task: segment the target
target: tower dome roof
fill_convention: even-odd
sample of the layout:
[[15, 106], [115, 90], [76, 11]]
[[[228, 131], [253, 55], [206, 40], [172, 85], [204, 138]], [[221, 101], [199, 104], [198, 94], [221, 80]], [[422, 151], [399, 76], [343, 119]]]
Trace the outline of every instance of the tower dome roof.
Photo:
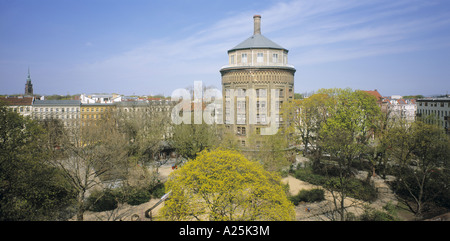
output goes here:
[[228, 51], [229, 52], [236, 50], [247, 49], [281, 49], [287, 51], [289, 51], [267, 38], [261, 34], [260, 22], [261, 16], [259, 15], [255, 15], [254, 18], [254, 33], [253, 35], [236, 46]]
[[288, 50], [282, 47], [264, 36], [260, 34], [255, 34], [228, 51], [228, 52], [236, 50], [245, 49], [282, 49], [288, 51]]

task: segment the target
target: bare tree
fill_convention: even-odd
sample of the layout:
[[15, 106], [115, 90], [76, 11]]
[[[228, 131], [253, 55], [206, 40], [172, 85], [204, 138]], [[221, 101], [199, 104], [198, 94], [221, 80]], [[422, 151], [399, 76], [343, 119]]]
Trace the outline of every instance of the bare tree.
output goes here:
[[126, 140], [121, 132], [120, 133], [115, 122], [107, 118], [90, 123], [85, 123], [86, 125], [79, 128], [67, 129], [63, 139], [61, 141], [62, 155], [55, 155], [50, 162], [57, 167], [61, 168], [70, 181], [72, 186], [77, 190], [78, 194], [77, 220], [83, 220], [84, 212], [88, 209], [86, 199], [91, 190], [106, 180], [115, 180], [120, 179], [122, 170], [126, 167]]
[[119, 106], [114, 115], [120, 129], [125, 135], [128, 142], [128, 154], [132, 160], [130, 164], [135, 165], [154, 164], [157, 168], [161, 163], [161, 153], [164, 153], [164, 149], [168, 147], [167, 140], [171, 135], [170, 117], [169, 116], [171, 105], [163, 103], [132, 102], [130, 103], [124, 103], [120, 106]]

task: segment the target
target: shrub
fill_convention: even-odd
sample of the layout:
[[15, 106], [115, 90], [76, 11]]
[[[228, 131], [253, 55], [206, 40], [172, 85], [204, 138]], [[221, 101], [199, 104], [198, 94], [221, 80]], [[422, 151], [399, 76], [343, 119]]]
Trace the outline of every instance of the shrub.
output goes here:
[[295, 171], [294, 175], [297, 179], [316, 185], [322, 185], [325, 183], [326, 183], [327, 178], [326, 177], [321, 175], [315, 174], [312, 172], [311, 168], [305, 168], [303, 169], [299, 169]]
[[[315, 185], [326, 186], [331, 189], [335, 190], [339, 190], [340, 181], [338, 177], [322, 175], [317, 174], [313, 172], [312, 168], [306, 168], [302, 169], [295, 170], [294, 176], [298, 179]], [[348, 193], [349, 196], [355, 198], [360, 199], [364, 201], [372, 201], [376, 199], [377, 195], [376, 190], [369, 184], [355, 178], [347, 178], [347, 186], [351, 187]], [[335, 185], [330, 186], [329, 183], [335, 183]]]
[[152, 198], [161, 198], [165, 193], [165, 188], [163, 183], [159, 183], [155, 185], [151, 185], [150, 187], [139, 187], [141, 188], [136, 187], [132, 188], [126, 202], [131, 205], [138, 205], [147, 202]]
[[105, 211], [112, 210], [118, 207], [117, 195], [110, 190], [105, 190], [107, 191], [95, 191], [89, 196], [88, 201], [89, 209], [90, 211], [99, 212]]
[[151, 194], [147, 188], [134, 188], [132, 189], [131, 189], [126, 202], [131, 205], [138, 205], [147, 202], [151, 199]]
[[300, 190], [298, 194], [294, 196], [290, 197], [290, 201], [295, 205], [298, 205], [299, 202], [313, 202], [320, 201], [324, 200], [324, 191], [323, 189], [315, 188], [316, 189], [306, 190], [304, 189]]
[[374, 201], [377, 197], [377, 192], [375, 188], [370, 184], [361, 180], [356, 179], [352, 179], [352, 184], [353, 189], [352, 190], [349, 194], [349, 196], [365, 201]]
[[157, 184], [156, 186], [152, 188], [150, 192], [151, 192], [151, 196], [154, 198], [161, 198], [165, 193], [165, 189], [164, 184], [160, 183], [161, 184]]
[[394, 221], [398, 220], [396, 211], [395, 206], [391, 203], [387, 203], [383, 208], [383, 210], [377, 210], [368, 206], [366, 206], [365, 205], [363, 214], [360, 216], [358, 220], [365, 221]]

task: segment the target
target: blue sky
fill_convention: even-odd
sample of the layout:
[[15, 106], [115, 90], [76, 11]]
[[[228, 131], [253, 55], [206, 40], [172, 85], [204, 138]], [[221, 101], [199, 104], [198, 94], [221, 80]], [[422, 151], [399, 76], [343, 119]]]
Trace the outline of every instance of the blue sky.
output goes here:
[[220, 68], [227, 63], [227, 51], [253, 34], [253, 14], [262, 15], [262, 34], [285, 48], [289, 49], [289, 63], [295, 66], [295, 92], [300, 93], [315, 91], [321, 88], [347, 88], [369, 90], [377, 89], [383, 96], [421, 94], [425, 95], [446, 94], [450, 89], [450, 0], [288, 0], [284, 1], [262, 0], [254, 1], [238, 0], [217, 1], [97, 0], [0, 0], [0, 94], [16, 94], [23, 93], [29, 66], [35, 94], [115, 93], [145, 95], [163, 94], [169, 96], [173, 90], [190, 86], [200, 79], [205, 85], [220, 88]]

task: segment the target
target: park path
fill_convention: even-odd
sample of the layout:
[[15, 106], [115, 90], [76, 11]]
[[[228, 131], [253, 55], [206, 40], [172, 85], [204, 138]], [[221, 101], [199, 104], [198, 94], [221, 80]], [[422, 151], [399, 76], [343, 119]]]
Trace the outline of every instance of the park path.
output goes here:
[[[378, 197], [374, 202], [370, 203], [348, 197], [344, 202], [344, 206], [346, 207], [347, 211], [359, 215], [363, 213], [365, 204], [372, 208], [380, 210], [384, 206], [390, 202], [394, 205], [397, 205], [397, 200], [394, 194], [385, 180], [377, 176], [370, 179], [378, 193]], [[296, 215], [296, 220], [309, 221], [317, 221], [330, 220], [334, 219], [333, 214], [334, 206], [332, 194], [328, 191], [325, 190], [325, 200], [320, 202], [308, 203], [302, 202], [295, 207]], [[282, 182], [289, 185], [291, 195], [296, 195], [302, 189], [308, 190], [316, 188], [321, 188], [320, 186], [314, 185], [297, 179], [289, 175], [288, 177], [282, 179]], [[360, 172], [357, 176], [366, 178], [367, 172]], [[393, 177], [388, 177], [387, 180], [388, 181]]]

